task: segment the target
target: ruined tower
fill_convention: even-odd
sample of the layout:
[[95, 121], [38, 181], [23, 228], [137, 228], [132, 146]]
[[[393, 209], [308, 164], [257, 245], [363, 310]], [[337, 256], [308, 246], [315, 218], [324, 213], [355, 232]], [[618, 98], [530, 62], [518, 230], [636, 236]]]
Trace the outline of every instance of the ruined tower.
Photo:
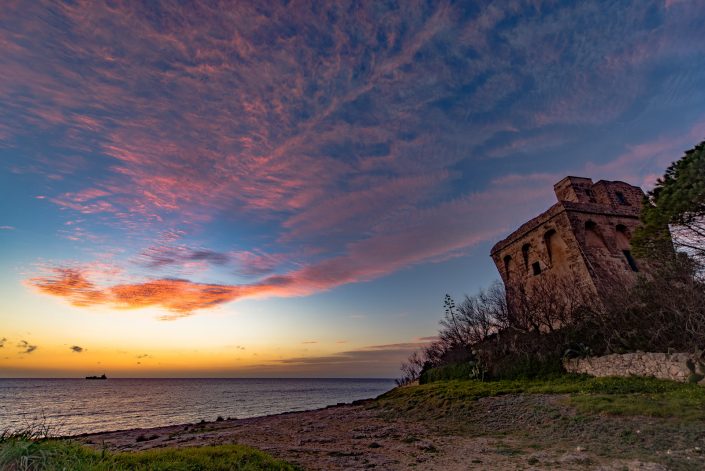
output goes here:
[[553, 186], [558, 202], [543, 213], [527, 222], [492, 248], [491, 255], [505, 285], [510, 309], [517, 301], [515, 293], [526, 292], [542, 280], [568, 280], [582, 290], [600, 298], [613, 283], [622, 283], [634, 278], [642, 263], [631, 254], [630, 240], [634, 230], [640, 224], [639, 217], [644, 194], [640, 188], [620, 181], [599, 181], [595, 183], [589, 178], [568, 176]]

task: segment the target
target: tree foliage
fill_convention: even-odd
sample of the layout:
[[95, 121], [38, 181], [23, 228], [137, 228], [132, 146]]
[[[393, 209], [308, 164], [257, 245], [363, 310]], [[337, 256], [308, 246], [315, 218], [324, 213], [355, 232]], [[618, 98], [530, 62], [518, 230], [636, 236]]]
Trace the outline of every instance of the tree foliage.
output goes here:
[[635, 233], [632, 243], [638, 255], [654, 258], [655, 255], [662, 254], [671, 247], [671, 232], [675, 246], [684, 249], [694, 257], [705, 259], [705, 140], [692, 149], [685, 152], [683, 157], [669, 166], [663, 178], [659, 179], [654, 189], [649, 192], [641, 216], [643, 225]]

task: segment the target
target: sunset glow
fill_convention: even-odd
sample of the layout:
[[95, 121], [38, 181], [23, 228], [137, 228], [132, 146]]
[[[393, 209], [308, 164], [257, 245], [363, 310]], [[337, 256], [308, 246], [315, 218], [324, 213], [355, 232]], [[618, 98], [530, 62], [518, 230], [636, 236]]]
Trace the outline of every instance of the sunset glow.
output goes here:
[[290, 376], [305, 377], [394, 377], [402, 359], [435, 335], [445, 292], [459, 298], [498, 279], [488, 251], [494, 242], [554, 202], [552, 185], [568, 174], [623, 181], [649, 189], [671, 161], [705, 137], [705, 8], [700, 0], [629, 2], [401, 2], [395, 7], [380, 3], [236, 2], [224, 5], [139, 2], [3, 2], [0, 21], [0, 377], [54, 377], [105, 373], [118, 377]]

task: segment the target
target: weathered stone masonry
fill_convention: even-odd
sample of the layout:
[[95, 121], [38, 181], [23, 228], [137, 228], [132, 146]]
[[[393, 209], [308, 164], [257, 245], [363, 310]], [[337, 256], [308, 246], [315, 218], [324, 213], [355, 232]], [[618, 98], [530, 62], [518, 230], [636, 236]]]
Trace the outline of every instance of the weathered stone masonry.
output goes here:
[[629, 241], [634, 230], [639, 224], [639, 216], [644, 195], [640, 188], [620, 181], [600, 181], [596, 183], [588, 178], [568, 176], [553, 186], [558, 202], [543, 213], [527, 222], [492, 248], [491, 254], [507, 290], [510, 309], [517, 300], [512, 297], [512, 293], [530, 292], [532, 285], [538, 281], [553, 277], [575, 283], [582, 289], [598, 297], [604, 294], [606, 288], [616, 280], [627, 280], [634, 277], [641, 263], [632, 255]]
[[699, 381], [700, 385], [705, 385], [705, 364], [699, 355], [684, 353], [659, 353], [638, 352], [623, 354], [614, 354], [598, 357], [569, 359], [563, 361], [566, 371], [573, 373], [583, 373], [598, 377], [615, 376], [646, 376], [683, 382], [688, 381]]

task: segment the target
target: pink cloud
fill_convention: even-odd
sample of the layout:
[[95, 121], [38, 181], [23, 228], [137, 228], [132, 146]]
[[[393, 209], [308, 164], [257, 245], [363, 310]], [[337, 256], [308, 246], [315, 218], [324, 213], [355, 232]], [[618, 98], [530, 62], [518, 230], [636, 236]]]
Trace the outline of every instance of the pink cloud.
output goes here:
[[389, 227], [380, 226], [381, 231], [347, 245], [345, 254], [319, 261], [280, 275], [271, 275], [254, 284], [236, 285], [224, 285], [197, 283], [186, 280], [161, 279], [100, 286], [89, 280], [84, 271], [79, 268], [57, 268], [49, 275], [29, 279], [28, 284], [44, 294], [65, 298], [75, 306], [108, 305], [122, 310], [154, 306], [170, 311], [166, 318], [178, 317], [246, 297], [301, 296], [330, 289], [348, 283], [366, 281], [386, 275], [407, 266], [424, 262], [437, 261], [464, 253], [478, 243], [498, 237], [519, 215], [523, 217], [544, 206], [550, 198], [552, 188], [544, 184], [548, 176], [542, 175], [505, 177], [481, 193], [476, 193], [432, 208], [398, 216], [398, 220], [389, 221]]
[[[147, 239], [158, 230], [165, 233], [125, 256], [146, 270], [139, 279], [99, 280], [82, 271], [60, 271], [31, 281], [40, 292], [65, 298], [77, 305], [101, 304], [122, 308], [156, 306], [181, 315], [249, 296], [295, 296], [330, 289], [342, 284], [370, 280], [419, 263], [440, 261], [463, 254], [479, 243], [496, 237], [553, 202], [552, 186], [564, 173], [509, 173], [476, 192], [459, 180], [470, 177], [479, 189], [488, 178], [472, 166], [486, 157], [503, 157], [508, 173], [533, 164], [510, 161], [521, 151], [547, 151], [571, 141], [561, 126], [603, 124], [623, 114], [644, 92], [643, 67], [682, 52], [682, 44], [656, 28], [627, 37], [602, 35], [598, 29], [574, 32], [575, 19], [592, 12], [590, 5], [559, 9], [546, 29], [523, 17], [503, 33], [504, 46], [491, 50], [496, 25], [524, 9], [521, 3], [487, 7], [467, 22], [452, 5], [440, 4], [427, 16], [412, 7], [375, 16], [378, 9], [359, 8], [349, 22], [331, 22], [325, 10], [273, 5], [266, 16], [255, 2], [239, 2], [226, 10], [200, 2], [189, 8], [172, 4], [159, 16], [144, 3], [32, 3], [16, 2], [3, 10], [13, 27], [0, 29], [1, 93], [12, 119], [0, 125], [0, 135], [21, 138], [40, 129], [62, 151], [34, 157], [17, 171], [34, 172], [50, 180], [46, 196], [73, 221], [77, 211], [84, 220], [61, 229], [61, 235], [75, 241], [96, 241], [90, 224], [107, 224], [122, 230], [117, 237]], [[669, 135], [634, 147], [606, 164], [562, 163], [587, 175], [649, 183], [679, 144], [696, 135], [695, 129], [681, 139]], [[217, 251], [185, 241], [184, 227], [200, 233], [238, 231], [268, 234], [245, 247], [233, 246]], [[163, 279], [161, 269], [179, 267], [179, 275], [201, 273], [215, 264], [260, 281], [239, 285]], [[306, 44], [319, 34], [331, 47], [314, 48]], [[462, 62], [462, 73], [445, 63], [446, 58]], [[582, 35], [574, 50], [567, 47], [573, 34]], [[556, 65], [563, 55], [579, 64]], [[456, 40], [444, 43], [446, 32], [457, 32]], [[308, 26], [289, 36], [292, 24]], [[668, 17], [666, 30], [681, 31]], [[463, 62], [470, 50], [479, 57]], [[618, 31], [619, 22], [604, 30]]]
[[680, 4], [686, 3], [689, 1], [687, 0], [664, 0], [664, 4], [666, 9], [668, 9], [675, 5]]
[[231, 252], [229, 255], [238, 266], [238, 271], [245, 275], [259, 275], [268, 274], [272, 272], [281, 264], [291, 257], [284, 253], [272, 254], [266, 253], [260, 250], [253, 251], [239, 251]]
[[[609, 162], [601, 164], [587, 163], [583, 172], [588, 175], [610, 179], [619, 179], [641, 186], [646, 189], [650, 189], [669, 164], [682, 156], [685, 150], [691, 148], [705, 137], [705, 118], [693, 124], [687, 132], [677, 133], [665, 133], [638, 144], [629, 145], [626, 151]], [[662, 170], [655, 174], [654, 170]]]

